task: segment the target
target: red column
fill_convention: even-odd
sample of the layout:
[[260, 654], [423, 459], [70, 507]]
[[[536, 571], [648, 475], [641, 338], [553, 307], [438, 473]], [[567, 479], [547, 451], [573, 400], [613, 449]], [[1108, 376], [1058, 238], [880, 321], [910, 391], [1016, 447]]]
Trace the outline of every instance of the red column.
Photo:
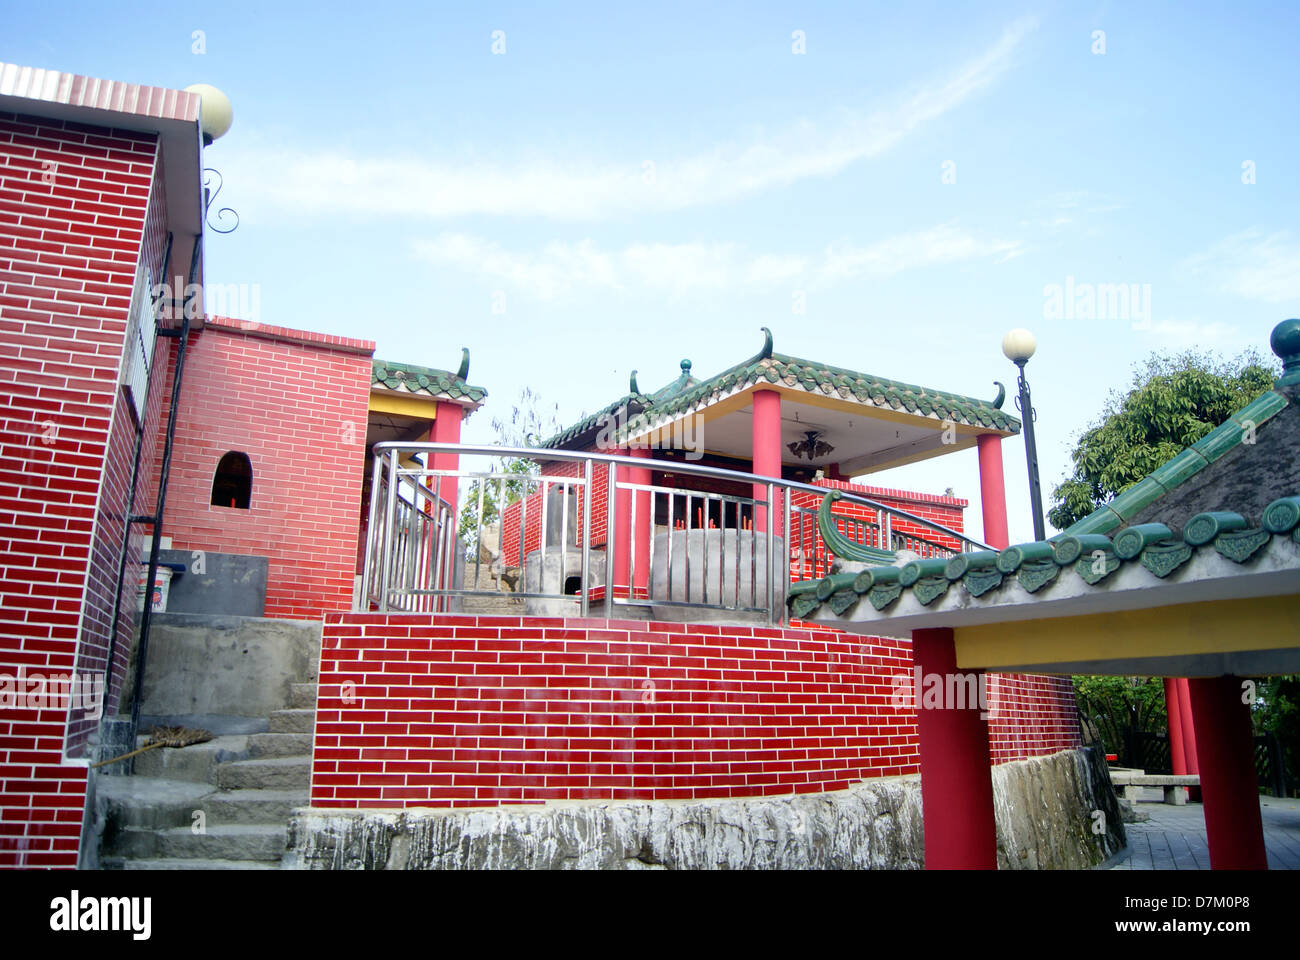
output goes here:
[[977, 437], [984, 542], [995, 548], [1004, 549], [1009, 546], [1007, 511], [1000, 436], [993, 434], [982, 434]]
[[[460, 434], [463, 408], [455, 403], [439, 401], [436, 408], [436, 413], [429, 439], [434, 442], [456, 443], [460, 442]], [[453, 518], [456, 518], [457, 494], [457, 479], [443, 477], [440, 484], [440, 494], [442, 499], [451, 505]], [[457, 454], [436, 453], [432, 457], [432, 469], [453, 470], [458, 469], [459, 459]]]
[[[962, 709], [947, 703], [940, 709], [926, 709], [921, 699], [917, 705], [926, 869], [997, 869], [996, 834], [987, 719], [982, 718], [979, 701]], [[914, 663], [923, 678], [939, 676], [948, 688], [947, 678], [957, 674], [953, 632], [949, 627], [913, 630], [912, 637]]]
[[[781, 475], [781, 459], [780, 394], [772, 390], [758, 390], [752, 394], [753, 415], [752, 430], [752, 443], [753, 473], [779, 479]], [[757, 511], [754, 520], [755, 530], [766, 531], [766, 513]], [[757, 500], [766, 500], [767, 486], [762, 484], [754, 484], [753, 496]], [[780, 517], [773, 511], [773, 520], [778, 531]]]
[[[652, 496], [648, 491], [636, 492], [633, 529], [632, 533], [635, 595], [640, 598], [648, 598], [650, 551], [651, 539], [653, 535]], [[628, 468], [629, 483], [648, 485], [652, 482], [652, 471], [647, 468]], [[651, 459], [651, 450], [647, 447], [635, 447], [630, 450], [630, 456]]]
[[1205, 761], [1201, 775], [1204, 814], [1212, 869], [1267, 869], [1249, 708], [1242, 700], [1243, 687], [1240, 678], [1231, 675], [1209, 678], [1194, 678], [1187, 682], [1199, 756]]
[[1172, 772], [1176, 775], [1183, 775], [1188, 772], [1185, 757], [1183, 723], [1179, 693], [1179, 682], [1177, 678], [1164, 678], [1164, 685], [1167, 713], [1167, 726]]
[[[612, 586], [610, 599], [616, 598], [626, 599], [629, 595], [629, 558], [632, 554], [631, 547], [631, 517], [632, 495], [627, 491], [615, 487], [615, 513], [614, 530], [613, 573], [610, 579]], [[630, 482], [630, 468], [619, 466], [610, 470], [611, 476], [617, 478], [617, 484]], [[629, 448], [620, 448], [615, 452], [621, 456], [630, 456]]]
[[[1194, 725], [1191, 721], [1191, 705], [1189, 689], [1189, 682], [1187, 678], [1178, 678], [1176, 682], [1178, 694], [1180, 715], [1182, 719], [1183, 750], [1187, 773], [1199, 775], [1199, 765], [1197, 754]], [[1202, 792], [1200, 787], [1189, 787], [1188, 798], [1196, 803], [1202, 800]]]

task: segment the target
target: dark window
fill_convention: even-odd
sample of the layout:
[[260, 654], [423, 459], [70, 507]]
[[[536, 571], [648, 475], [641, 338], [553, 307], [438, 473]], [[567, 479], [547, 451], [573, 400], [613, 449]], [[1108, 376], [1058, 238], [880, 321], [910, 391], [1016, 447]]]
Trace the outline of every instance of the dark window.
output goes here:
[[221, 458], [215, 474], [212, 489], [211, 504], [217, 506], [242, 509], [248, 509], [250, 505], [252, 481], [252, 473], [251, 464], [247, 455], [241, 452], [229, 452]]

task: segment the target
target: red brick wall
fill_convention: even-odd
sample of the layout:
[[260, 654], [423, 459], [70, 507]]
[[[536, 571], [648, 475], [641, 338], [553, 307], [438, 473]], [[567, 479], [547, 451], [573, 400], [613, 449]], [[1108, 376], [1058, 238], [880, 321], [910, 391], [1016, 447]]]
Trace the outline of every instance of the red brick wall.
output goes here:
[[[837, 790], [861, 779], [919, 772], [915, 711], [899, 707], [894, 677], [911, 675], [910, 643], [841, 633], [823, 627], [799, 629], [596, 620], [343, 613], [325, 617], [310, 803], [318, 807], [471, 806], [581, 799], [739, 797]], [[1022, 756], [1077, 745], [1077, 738], [1053, 737], [1021, 742]], [[1048, 697], [1032, 705], [1040, 721], [1052, 713]], [[992, 745], [1000, 761], [1013, 758], [1000, 738]], [[1057, 706], [1063, 725], [1073, 714]]]
[[[156, 204], [146, 236], [146, 212], [155, 171], [154, 137], [0, 113], [0, 440], [0, 620], [0, 674], [71, 675], [75, 669], [103, 672], [112, 621], [135, 435], [134, 421], [119, 396], [118, 380], [133, 282], [142, 252], [149, 269], [157, 269], [164, 211]], [[84, 803], [85, 767], [61, 764], [63, 752], [80, 756], [95, 720], [56, 702], [56, 707], [0, 710], [0, 866], [75, 866]], [[127, 653], [121, 645], [109, 693], [110, 710], [116, 698]], [[130, 619], [119, 625], [120, 636], [129, 635]]]
[[[366, 427], [373, 343], [213, 317], [191, 340], [185, 366], [164, 529], [176, 549], [268, 556], [267, 616], [317, 620], [326, 611], [350, 610], [359, 533]], [[252, 499], [248, 510], [210, 505], [212, 482], [220, 458], [230, 450], [247, 453], [253, 468]], [[168, 398], [175, 360], [174, 348], [168, 362]]]
[[1072, 683], [1070, 677], [1014, 674], [990, 674], [988, 680], [989, 720], [991, 755], [995, 764], [1076, 748], [1081, 744], [1080, 730]]
[[[541, 538], [541, 523], [545, 505], [541, 490], [507, 507], [503, 515], [501, 540], [503, 563], [510, 566], [520, 566], [520, 525], [523, 521], [524, 555], [540, 548]], [[608, 533], [608, 469], [606, 465], [593, 464], [592, 489], [593, 546], [604, 546]], [[585, 468], [582, 462], [553, 461], [542, 464], [541, 474], [550, 477], [582, 477]], [[574, 536], [581, 537], [583, 495], [580, 487], [574, 487], [578, 492], [578, 514], [569, 521], [574, 524]], [[563, 488], [554, 487], [557, 492]]]

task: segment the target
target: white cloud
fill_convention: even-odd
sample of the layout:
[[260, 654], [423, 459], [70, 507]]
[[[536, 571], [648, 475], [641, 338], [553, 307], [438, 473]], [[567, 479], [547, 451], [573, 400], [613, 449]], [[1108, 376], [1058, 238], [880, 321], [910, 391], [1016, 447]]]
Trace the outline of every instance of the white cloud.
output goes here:
[[1211, 345], [1235, 343], [1240, 335], [1236, 327], [1222, 321], [1203, 321], [1198, 316], [1184, 319], [1143, 320], [1131, 325], [1134, 331], [1143, 333], [1154, 339], [1179, 348], [1199, 348]]
[[[247, 205], [258, 204], [293, 214], [351, 213], [377, 217], [442, 218], [472, 214], [538, 216], [570, 221], [595, 220], [630, 214], [671, 211], [726, 201], [807, 178], [835, 175], [852, 164], [885, 152], [920, 126], [947, 113], [986, 89], [1009, 67], [1014, 50], [1037, 23], [1032, 17], [1012, 22], [995, 44], [939, 82], [930, 84], [890, 108], [867, 114], [849, 111], [819, 125], [804, 121], [782, 135], [746, 144], [726, 143], [691, 157], [590, 161], [558, 156], [511, 165], [392, 156], [388, 152], [359, 156], [344, 153], [245, 148], [227, 162], [251, 174], [242, 178]], [[643, 165], [652, 159], [654, 175]]]
[[1204, 277], [1216, 291], [1237, 295], [1245, 299], [1273, 303], [1300, 301], [1300, 243], [1294, 240], [1289, 230], [1282, 230], [1267, 234], [1258, 229], [1251, 229], [1227, 237], [1206, 251], [1188, 258], [1181, 265], [1194, 275]]
[[493, 241], [460, 233], [448, 233], [414, 243], [415, 256], [436, 266], [448, 267], [509, 286], [539, 300], [558, 300], [580, 291], [651, 292], [674, 297], [689, 293], [759, 291], [814, 283], [825, 284], [870, 275], [890, 275], [906, 270], [980, 259], [1002, 262], [1020, 253], [1019, 243], [980, 239], [950, 223], [925, 230], [899, 235], [869, 245], [829, 248], [816, 258], [792, 254], [751, 253], [732, 243], [633, 244], [618, 250], [601, 249], [588, 238], [575, 243], [555, 241], [534, 252], [509, 251]]
[[1021, 245], [1015, 241], [996, 241], [978, 238], [952, 224], [943, 224], [930, 229], [897, 236], [863, 247], [828, 248], [820, 268], [821, 276], [829, 280], [865, 275], [888, 275], [915, 268], [994, 256], [999, 263], [1019, 255]]

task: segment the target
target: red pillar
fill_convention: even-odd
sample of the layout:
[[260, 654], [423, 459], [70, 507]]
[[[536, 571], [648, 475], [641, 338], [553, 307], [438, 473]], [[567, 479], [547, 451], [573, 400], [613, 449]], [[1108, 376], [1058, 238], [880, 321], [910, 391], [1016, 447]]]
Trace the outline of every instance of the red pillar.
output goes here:
[[[648, 598], [650, 551], [651, 539], [653, 535], [652, 496], [649, 491], [640, 491], [635, 494], [635, 505], [632, 534], [634, 569], [634, 583], [635, 595], [640, 598]], [[652, 481], [652, 471], [647, 468], [628, 468], [629, 483], [648, 486]], [[651, 459], [651, 450], [647, 447], [633, 447], [630, 452], [632, 457]]]
[[[1187, 678], [1176, 678], [1180, 715], [1182, 719], [1183, 750], [1187, 773], [1199, 775], [1199, 765], [1197, 754], [1194, 725], [1191, 721], [1191, 703], [1189, 689], [1189, 682]], [[1200, 787], [1189, 787], [1188, 798], [1196, 803], [1202, 800], [1202, 792]]]
[[[779, 479], [781, 475], [781, 459], [780, 394], [772, 390], [758, 390], [752, 394], [753, 413], [752, 432], [752, 443], [753, 473]], [[755, 530], [766, 531], [766, 513], [757, 511], [754, 520]], [[757, 500], [765, 500], [767, 496], [767, 486], [762, 484], [754, 484], [753, 496]], [[780, 516], [773, 510], [774, 529], [780, 530]]]
[[984, 542], [995, 548], [1004, 549], [1009, 546], [1007, 511], [1000, 436], [993, 434], [982, 434], [977, 437]]
[[1194, 678], [1187, 682], [1200, 759], [1205, 761], [1201, 775], [1204, 814], [1212, 869], [1267, 869], [1249, 706], [1242, 699], [1243, 686], [1240, 678], [1231, 675], [1208, 678]]
[[[613, 585], [610, 598], [626, 599], [629, 595], [629, 559], [632, 555], [631, 544], [632, 532], [631, 528], [632, 496], [629, 492], [615, 486], [615, 501], [613, 571], [610, 581]], [[611, 467], [611, 475], [617, 478], [619, 484], [630, 482], [630, 467]], [[630, 456], [629, 448], [620, 448], [615, 452], [621, 456]]]
[[1166, 702], [1168, 740], [1170, 749], [1172, 773], [1176, 775], [1183, 775], [1188, 772], [1185, 757], [1183, 723], [1179, 693], [1179, 682], [1177, 678], [1165, 678], [1163, 682]]
[[[459, 443], [463, 408], [456, 404], [439, 400], [430, 435], [430, 442]], [[440, 483], [440, 497], [451, 505], [453, 520], [457, 514], [457, 492], [458, 484], [455, 478], [443, 477]], [[436, 453], [432, 455], [431, 468], [442, 470], [454, 470], [458, 468], [459, 462], [458, 454]]]
[[[996, 834], [987, 719], [982, 718], [979, 701], [962, 709], [946, 702], [941, 709], [925, 709], [923, 699], [917, 701], [926, 869], [997, 869]], [[948, 677], [958, 675], [952, 629], [935, 628], [912, 631], [913, 660], [922, 678], [941, 677], [946, 689]]]

